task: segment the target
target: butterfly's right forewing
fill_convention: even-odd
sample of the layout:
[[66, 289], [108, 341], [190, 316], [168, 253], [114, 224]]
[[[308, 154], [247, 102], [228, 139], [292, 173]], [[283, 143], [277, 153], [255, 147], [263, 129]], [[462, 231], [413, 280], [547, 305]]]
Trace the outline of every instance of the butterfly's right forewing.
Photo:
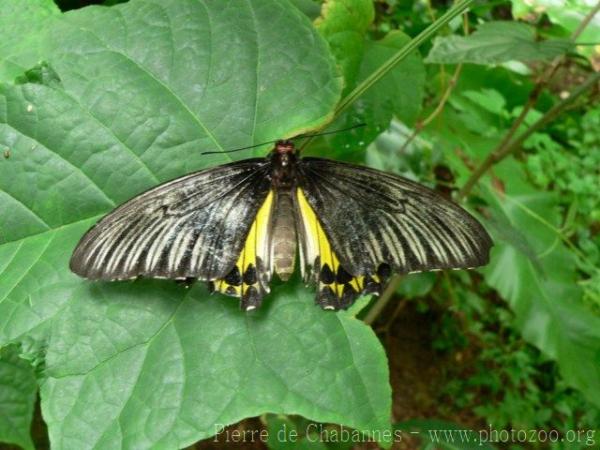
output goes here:
[[74, 251], [70, 265], [72, 272], [89, 279], [116, 280], [130, 279], [140, 276], [158, 278], [213, 280], [224, 277], [235, 263], [242, 249], [255, 217], [267, 197], [270, 188], [268, 160], [261, 158], [241, 161], [198, 172], [163, 184], [136, 197], [111, 212], [86, 233]]

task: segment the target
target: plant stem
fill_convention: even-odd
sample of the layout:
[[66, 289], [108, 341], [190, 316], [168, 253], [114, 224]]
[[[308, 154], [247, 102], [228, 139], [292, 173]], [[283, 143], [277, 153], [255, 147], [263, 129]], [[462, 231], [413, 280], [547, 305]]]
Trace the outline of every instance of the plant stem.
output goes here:
[[[475, 0], [463, 0], [462, 2], [458, 2], [437, 20], [419, 34], [398, 51], [395, 55], [390, 58], [381, 66], [352, 90], [346, 97], [341, 100], [333, 114], [331, 121], [316, 130], [316, 132], [321, 131], [337, 118], [355, 101], [374, 84], [387, 74], [391, 70], [437, 32], [441, 28], [457, 16], [465, 12], [468, 8]], [[311, 136], [306, 139], [302, 145], [302, 149], [307, 148], [315, 137]]]
[[401, 275], [394, 275], [389, 281], [386, 287], [381, 295], [377, 299], [377, 300], [369, 310], [367, 314], [364, 319], [364, 323], [371, 325], [377, 318], [383, 310], [389, 301], [392, 297], [401, 281], [402, 277]]
[[[437, 106], [428, 117], [423, 120], [419, 121], [415, 124], [415, 129], [401, 147], [398, 153], [403, 153], [410, 144], [426, 126], [434, 120], [443, 110], [452, 92], [458, 81], [462, 68], [463, 64], [459, 63], [456, 67], [454, 73], [444, 91]], [[463, 27], [465, 36], [469, 34], [469, 25], [466, 11], [463, 15]], [[445, 81], [445, 76], [444, 65], [441, 65], [441, 74]]]
[[600, 81], [600, 72], [596, 72], [591, 75], [566, 98], [555, 105], [549, 110], [537, 121], [532, 125], [516, 139], [506, 146], [502, 153], [498, 155], [501, 159], [521, 147], [522, 144], [535, 132], [553, 120], [574, 102], [580, 96]]
[[[425, 30], [405, 46], [375, 72], [352, 91], [340, 104], [335, 113], [335, 117], [339, 116], [350, 104], [390, 70], [444, 25], [457, 16], [465, 12], [473, 0], [465, 0], [456, 4], [437, 20], [436, 20]], [[401, 152], [415, 139], [419, 132], [435, 118], [443, 109], [460, 75], [462, 68], [462, 62], [457, 67], [442, 96], [438, 105], [428, 117], [416, 125], [415, 129], [407, 139], [400, 150]], [[401, 281], [402, 275], [395, 275], [390, 280], [385, 290], [368, 312], [363, 321], [367, 324], [371, 324], [376, 320], [392, 297]], [[468, 34], [468, 21], [465, 13], [463, 22], [465, 34]], [[431, 11], [432, 19], [434, 19], [433, 12]]]
[[423, 43], [435, 34], [440, 28], [444, 26], [454, 18], [464, 12], [474, 0], [464, 0], [451, 8], [442, 16], [409, 42], [379, 68], [375, 71], [358, 85], [343, 99], [335, 110], [334, 117], [336, 118], [367, 90], [384, 76], [400, 62], [403, 60], [415, 50]]
[[[518, 147], [513, 147], [510, 143], [520, 127], [524, 122], [529, 112], [535, 105], [541, 93], [565, 59], [564, 54], [553, 60], [547, 70], [542, 73], [529, 95], [528, 99], [521, 112], [505, 135], [501, 141], [496, 147], [476, 169], [459, 192], [456, 200], [460, 200], [467, 196], [475, 185], [484, 174], [496, 163]], [[600, 1], [593, 7], [570, 37], [574, 42], [580, 35], [593, 18], [600, 10]], [[507, 153], [505, 152], [510, 145], [511, 150]]]
[[595, 6], [586, 16], [581, 22], [578, 27], [574, 32], [571, 38], [574, 42], [578, 38], [594, 17], [600, 10], [600, 0]]

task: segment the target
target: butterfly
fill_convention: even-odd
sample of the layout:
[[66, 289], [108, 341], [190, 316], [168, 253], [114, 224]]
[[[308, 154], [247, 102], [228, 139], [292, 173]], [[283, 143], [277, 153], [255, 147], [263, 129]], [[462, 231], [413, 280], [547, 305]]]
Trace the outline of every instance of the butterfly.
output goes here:
[[260, 306], [274, 273], [285, 282], [293, 273], [298, 250], [302, 277], [305, 283], [317, 285], [316, 303], [325, 309], [337, 310], [349, 307], [360, 295], [380, 293], [391, 275], [431, 270], [471, 268], [487, 264], [492, 241], [483, 226], [465, 210], [434, 191], [407, 179], [367, 167], [317, 157], [301, 157], [292, 140], [278, 140], [267, 157], [247, 159], [203, 170], [165, 183], [131, 199], [104, 217], [83, 236], [72, 255], [69, 268], [75, 273], [90, 280], [126, 280], [141, 277], [207, 281], [211, 290], [239, 298], [242, 310], [251, 310]]

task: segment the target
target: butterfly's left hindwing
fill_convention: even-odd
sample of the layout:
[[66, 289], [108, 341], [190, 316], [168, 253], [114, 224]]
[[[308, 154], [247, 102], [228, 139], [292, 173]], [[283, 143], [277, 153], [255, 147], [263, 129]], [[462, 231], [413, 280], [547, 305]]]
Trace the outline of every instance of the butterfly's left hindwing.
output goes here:
[[241, 161], [198, 172], [166, 183], [136, 197], [109, 213], [84, 235], [73, 253], [70, 264], [72, 271], [83, 277], [96, 280], [119, 280], [135, 278], [139, 276], [156, 278], [216, 280], [226, 277], [236, 263], [243, 249], [258, 212], [268, 198], [271, 186], [269, 176], [270, 164], [262, 158]]

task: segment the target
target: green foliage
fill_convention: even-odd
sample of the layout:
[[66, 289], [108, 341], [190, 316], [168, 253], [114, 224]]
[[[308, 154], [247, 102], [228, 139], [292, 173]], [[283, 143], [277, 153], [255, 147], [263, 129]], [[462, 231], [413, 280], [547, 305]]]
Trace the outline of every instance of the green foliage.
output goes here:
[[526, 143], [533, 153], [527, 158], [527, 168], [536, 186], [542, 189], [551, 189], [557, 192], [559, 204], [566, 214], [566, 221], [561, 231], [577, 243], [582, 252], [577, 260], [578, 268], [589, 276], [582, 284], [584, 289], [584, 296], [587, 302], [598, 311], [600, 307], [600, 236], [593, 231], [600, 221], [600, 178], [597, 171], [600, 166], [600, 137], [597, 131], [600, 126], [600, 109], [591, 109], [576, 121], [572, 119], [563, 124], [558, 131], [564, 136], [566, 144], [560, 145], [544, 134], [536, 135]]
[[[550, 21], [563, 29], [566, 34], [571, 34], [579, 27], [582, 21], [589, 12], [593, 3], [582, 0], [565, 0], [561, 2], [557, 2], [550, 0], [511, 0], [513, 15], [517, 18], [530, 19], [533, 17], [540, 21], [541, 12], [543, 15], [541, 18], [547, 17]], [[597, 41], [600, 30], [600, 17], [596, 14], [579, 37], [578, 42], [592, 42]]]
[[[290, 285], [273, 294], [278, 303], [250, 318], [238, 314], [236, 301], [209, 297], [204, 288], [187, 291], [169, 283], [89, 285], [68, 272], [68, 257], [81, 234], [102, 214], [129, 197], [163, 180], [224, 161], [228, 156], [201, 157], [199, 150], [232, 148], [294, 134], [324, 123], [339, 97], [341, 84], [326, 46], [304, 16], [280, 3], [267, 1], [237, 9], [234, 16], [221, 3], [136, 1], [110, 8], [85, 8], [55, 22], [50, 37], [40, 28], [48, 62], [22, 76], [17, 85], [5, 84], [0, 87], [1, 146], [11, 149], [11, 157], [0, 164], [1, 208], [12, 212], [1, 216], [0, 338], [6, 343], [33, 335], [45, 345], [42, 406], [54, 448], [86, 448], [90, 446], [182, 446], [217, 432], [215, 427], [263, 412], [298, 412], [317, 420], [336, 422], [368, 431], [387, 427], [390, 399], [385, 356], [369, 329], [349, 315], [325, 315], [313, 305], [311, 292]], [[147, 422], [156, 433], [144, 433]], [[110, 390], [110, 407], [103, 390]]]
[[[434, 165], [440, 162], [440, 156], [429, 142], [419, 137], [411, 144], [403, 148], [405, 141], [413, 130], [397, 120], [393, 120], [387, 131], [379, 136], [369, 147], [365, 159], [369, 166], [382, 170], [396, 173], [410, 179], [418, 180], [432, 187], [428, 179], [431, 175]], [[402, 149], [401, 154], [398, 149]]]
[[[298, 416], [274, 416], [272, 415], [267, 418], [268, 443], [268, 448], [272, 450], [351, 450], [356, 443], [361, 443], [365, 442], [366, 438], [356, 431], [335, 425], [330, 425], [308, 421]], [[391, 430], [388, 431], [391, 436]]]
[[19, 357], [17, 346], [11, 346], [0, 348], [0, 442], [12, 443], [29, 450], [34, 448], [29, 432], [37, 389], [37, 384], [32, 367], [24, 360]]
[[[263, 412], [296, 413], [322, 421], [340, 423], [366, 431], [386, 428], [390, 398], [385, 357], [372, 331], [348, 314], [326, 315], [313, 305], [303, 287], [282, 286], [274, 290], [275, 301], [251, 316], [239, 315], [237, 304], [215, 297], [208, 298], [205, 288], [174, 289], [158, 281], [125, 286], [117, 285], [83, 287], [74, 293], [75, 298], [87, 298], [87, 302], [72, 302], [63, 312], [61, 326], [53, 333], [46, 357], [47, 378], [41, 390], [43, 410], [55, 448], [112, 448], [118, 444], [127, 448], [140, 447], [174, 448], [184, 446], [216, 433], [220, 427]], [[148, 435], [146, 429], [157, 431]]]
[[[397, 117], [407, 123], [411, 124], [415, 121], [420, 110], [424, 92], [425, 76], [425, 70], [420, 55], [413, 53], [379, 81], [358, 100], [352, 107], [330, 126], [331, 129], [343, 129], [364, 122], [365, 127], [355, 130], [351, 133], [343, 133], [326, 136], [327, 147], [333, 150], [333, 155], [347, 158], [350, 151], [362, 159], [366, 147], [384, 130], [388, 127], [393, 117]], [[409, 42], [410, 38], [403, 33], [397, 31], [388, 34], [385, 38], [378, 40], [366, 39], [365, 44], [365, 51], [358, 73], [356, 74], [357, 82], [362, 82], [396, 52]]]
[[328, 41], [331, 50], [338, 63], [345, 82], [345, 89], [347, 93], [356, 83], [364, 53], [365, 41], [365, 35], [374, 18], [374, 10], [373, 3], [369, 0], [329, 0], [323, 4], [321, 16], [314, 22], [321, 35]]
[[482, 439], [479, 434], [474, 431], [466, 429], [454, 423], [440, 420], [420, 420], [416, 419], [403, 422], [396, 424], [396, 429], [405, 432], [415, 433], [419, 438], [424, 449], [455, 450], [473, 450], [477, 449], [490, 450], [494, 448]]
[[[550, 194], [536, 191], [524, 181], [514, 163], [508, 161], [498, 168], [498, 174], [504, 182], [505, 191], [500, 193], [491, 190], [485, 195], [493, 209], [494, 235], [496, 239], [493, 262], [485, 269], [486, 279], [511, 305], [516, 317], [515, 325], [522, 331], [524, 337], [549, 356], [559, 361], [563, 375], [568, 382], [582, 390], [593, 403], [600, 404], [600, 318], [591, 315], [581, 302], [582, 292], [577, 285], [576, 258], [562, 242], [557, 230], [559, 220], [556, 208], [556, 198]], [[525, 232], [535, 228], [535, 234]]]
[[563, 54], [572, 49], [572, 45], [569, 41], [561, 40], [536, 41], [535, 28], [523, 23], [504, 21], [482, 23], [475, 32], [467, 36], [452, 35], [444, 37], [438, 37], [434, 40], [433, 47], [426, 58], [426, 62], [442, 64], [470, 63], [487, 65], [501, 63], [513, 60], [526, 61], [547, 60]]
[[[567, 387], [558, 374], [558, 367], [533, 347], [525, 343], [513, 325], [513, 314], [502, 305], [492, 303], [470, 291], [466, 284], [459, 282], [451, 285], [457, 304], [457, 309], [465, 318], [464, 338], [470, 337], [479, 351], [469, 368], [470, 376], [465, 378], [455, 377], [443, 388], [443, 398], [450, 398], [463, 409], [471, 410], [484, 419], [487, 429], [544, 430], [556, 429], [563, 439], [567, 430], [582, 430], [582, 439], [562, 448], [589, 448], [600, 419], [600, 409], [596, 408], [580, 393]], [[449, 346], [444, 351], [456, 351]]]
[[[323, 151], [333, 157], [356, 159], [362, 159], [366, 147], [384, 130], [388, 127], [393, 117], [398, 117], [410, 124], [414, 122], [420, 110], [424, 91], [425, 71], [420, 55], [413, 53], [399, 64], [361, 97], [352, 107], [329, 126], [331, 130], [347, 128], [363, 122], [366, 126], [352, 131], [328, 136], [311, 148]], [[378, 40], [373, 38], [368, 32], [374, 18], [373, 5], [370, 0], [333, 0], [324, 3], [322, 16], [316, 20], [316, 25], [328, 42], [344, 76], [344, 94], [348, 93], [383, 64], [397, 51], [411, 40], [403, 32], [395, 31]]]

